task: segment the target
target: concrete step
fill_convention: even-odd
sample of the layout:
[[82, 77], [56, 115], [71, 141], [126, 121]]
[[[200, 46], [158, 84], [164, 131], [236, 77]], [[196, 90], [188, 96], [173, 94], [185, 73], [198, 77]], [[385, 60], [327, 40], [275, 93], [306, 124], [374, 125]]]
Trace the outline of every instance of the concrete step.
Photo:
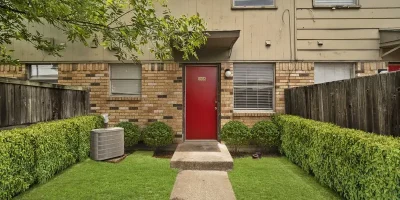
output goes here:
[[187, 141], [179, 145], [175, 151], [170, 163], [171, 168], [175, 168], [183, 170], [212, 170], [227, 171], [233, 169], [233, 160], [226, 146], [216, 141], [207, 142]]
[[184, 170], [179, 173], [176, 179], [173, 190], [170, 197], [171, 200], [234, 200], [236, 199], [230, 182], [228, 176], [227, 172], [221, 171], [202, 171]]

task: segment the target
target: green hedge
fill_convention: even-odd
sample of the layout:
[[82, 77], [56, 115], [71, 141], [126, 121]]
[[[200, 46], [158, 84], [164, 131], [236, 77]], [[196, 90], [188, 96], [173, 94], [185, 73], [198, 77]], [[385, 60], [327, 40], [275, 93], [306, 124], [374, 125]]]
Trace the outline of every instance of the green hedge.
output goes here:
[[257, 145], [266, 148], [275, 148], [279, 146], [280, 144], [280, 133], [277, 128], [276, 124], [269, 120], [263, 120], [265, 121], [260, 121], [255, 124], [251, 129], [250, 133], [253, 140]]
[[173, 143], [174, 136], [172, 128], [163, 122], [155, 122], [150, 124], [150, 125], [143, 129], [143, 140], [145, 144], [151, 147], [159, 147], [168, 145]]
[[378, 135], [352, 129], [342, 128], [332, 124], [305, 119], [294, 116], [282, 115], [274, 118], [274, 121], [281, 132], [282, 148], [283, 153], [293, 162], [312, 174], [323, 184], [327, 185], [347, 199], [400, 199], [400, 140], [391, 137]]
[[130, 122], [121, 122], [117, 124], [116, 127], [120, 127], [124, 129], [124, 144], [125, 148], [130, 147], [131, 147], [137, 144], [141, 138], [141, 130], [139, 126]]
[[25, 128], [21, 128], [0, 132], [0, 178], [0, 199], [9, 199], [18, 194], [26, 190], [35, 183], [42, 183], [47, 181], [57, 173], [77, 162], [87, 158], [90, 151], [90, 130], [104, 126], [102, 116], [83, 116], [64, 120], [40, 123]]
[[249, 128], [243, 123], [239, 121], [229, 121], [229, 122], [225, 124], [222, 128], [221, 133], [221, 140], [225, 142], [226, 144], [231, 145], [234, 147], [234, 151], [238, 153], [238, 147], [242, 145], [246, 145], [250, 143], [251, 137]]

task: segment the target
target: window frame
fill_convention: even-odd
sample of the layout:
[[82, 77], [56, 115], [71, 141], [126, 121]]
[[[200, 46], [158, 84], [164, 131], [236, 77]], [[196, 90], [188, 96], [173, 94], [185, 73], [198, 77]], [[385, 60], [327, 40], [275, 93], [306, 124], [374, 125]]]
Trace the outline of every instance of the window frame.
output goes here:
[[[58, 71], [58, 64], [48, 63], [30, 63], [32, 64], [27, 64], [28, 68], [28, 77], [27, 77], [29, 81], [43, 82], [50, 83], [54, 83], [52, 82], [58, 83], [59, 74]], [[56, 66], [57, 70], [57, 74], [54, 78], [46, 79], [40, 78], [40, 76], [38, 75], [33, 76], [32, 73], [32, 67], [35, 66], [38, 73], [39, 71], [39, 65], [49, 65]]]
[[273, 0], [273, 5], [259, 6], [235, 6], [235, 0], [231, 0], [231, 9], [234, 10], [251, 9], [277, 9], [276, 2], [278, 0]]
[[313, 6], [315, 8], [348, 8], [348, 9], [352, 8], [356, 9], [361, 8], [360, 1], [361, 0], [355, 0], [355, 4], [353, 5], [334, 5], [336, 4], [328, 5], [320, 5], [316, 4], [316, 0], [312, 0]]
[[[255, 63], [242, 62], [238, 63], [234, 63], [233, 66], [233, 75], [232, 79], [233, 87], [233, 106], [232, 106], [234, 114], [235, 113], [274, 113], [276, 108], [276, 63]], [[234, 81], [235, 77], [235, 64], [240, 64], [259, 65], [265, 64], [267, 65], [271, 65], [272, 67], [273, 74], [272, 89], [272, 107], [273, 108], [264, 110], [256, 109], [239, 109], [235, 108], [235, 85]]]
[[[109, 75], [110, 73], [109, 79], [110, 83], [109, 84], [109, 96], [114, 97], [141, 97], [142, 93], [142, 79], [143, 81], [142, 72], [142, 65], [140, 64], [136, 64], [132, 63], [130, 64], [117, 63], [113, 64], [110, 64], [109, 67]], [[112, 92], [113, 80], [139, 80], [140, 82], [139, 90], [139, 94], [119, 94], [121, 93], [116, 94]], [[140, 79], [136, 79], [118, 78], [113, 78], [112, 73], [112, 69], [115, 65], [130, 65], [137, 66], [140, 70]]]

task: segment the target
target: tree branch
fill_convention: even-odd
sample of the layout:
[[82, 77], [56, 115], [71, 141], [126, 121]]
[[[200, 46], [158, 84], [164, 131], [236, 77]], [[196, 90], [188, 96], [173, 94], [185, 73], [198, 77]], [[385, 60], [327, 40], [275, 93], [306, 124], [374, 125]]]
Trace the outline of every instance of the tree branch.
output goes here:
[[109, 23], [107, 26], [109, 26], [115, 22], [122, 17], [129, 13], [133, 11], [135, 9], [132, 9], [119, 16]]
[[[77, 20], [65, 19], [57, 17], [56, 20], [73, 24], [78, 25], [84, 26], [87, 25], [96, 26], [94, 27], [108, 28], [108, 26], [106, 25], [95, 23], [84, 21]], [[25, 15], [30, 15], [29, 13], [12, 8], [0, 4], [0, 9], [2, 9], [17, 13]], [[46, 17], [44, 16], [39, 16], [37, 17], [46, 19]]]

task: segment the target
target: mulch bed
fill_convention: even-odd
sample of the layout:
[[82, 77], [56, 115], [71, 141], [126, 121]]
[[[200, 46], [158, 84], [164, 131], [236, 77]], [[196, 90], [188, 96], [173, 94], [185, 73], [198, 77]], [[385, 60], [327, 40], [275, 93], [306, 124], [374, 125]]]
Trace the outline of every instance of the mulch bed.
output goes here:
[[153, 155], [153, 157], [158, 158], [160, 158], [171, 159], [174, 153], [173, 151], [155, 151]]
[[[234, 158], [239, 158], [252, 157], [253, 154], [255, 154], [255, 151], [254, 153], [242, 152], [230, 152], [230, 153], [233, 159]], [[262, 153], [261, 155], [261, 159], [263, 157], [280, 157], [282, 156], [278, 153]]]
[[114, 163], [118, 163], [125, 159], [128, 155], [129, 154], [125, 154], [122, 156], [106, 160], [104, 160], [105, 162]]

